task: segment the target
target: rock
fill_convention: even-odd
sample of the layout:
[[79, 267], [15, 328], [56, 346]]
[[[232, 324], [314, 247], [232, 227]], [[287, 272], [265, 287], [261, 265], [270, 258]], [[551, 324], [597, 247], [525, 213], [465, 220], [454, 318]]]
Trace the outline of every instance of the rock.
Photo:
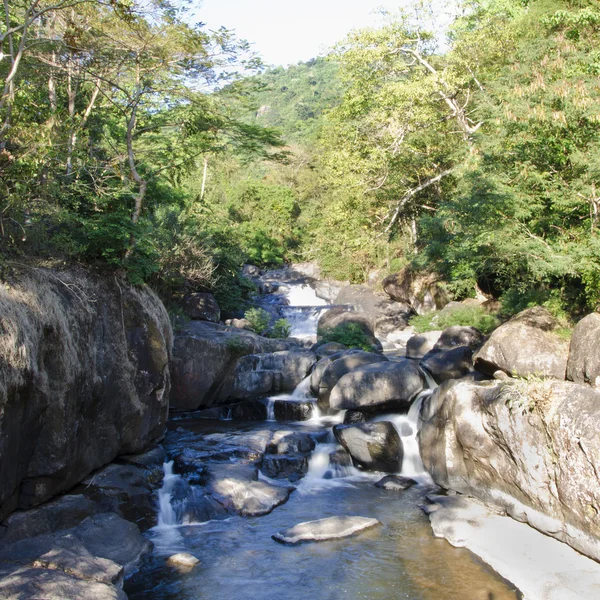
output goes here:
[[414, 480], [406, 477], [395, 475], [389, 475], [384, 477], [375, 484], [376, 487], [391, 491], [403, 491], [418, 483]]
[[311, 349], [316, 355], [318, 359], [321, 359], [346, 350], [348, 349], [345, 345], [340, 343], [334, 342], [329, 342], [327, 343], [315, 344]]
[[315, 404], [314, 400], [274, 400], [274, 412], [275, 420], [280, 422], [291, 421], [307, 421], [312, 417]]
[[324, 411], [330, 409], [329, 400], [332, 390], [342, 376], [362, 366], [377, 363], [384, 363], [389, 361], [384, 355], [360, 351], [358, 351], [335, 359], [323, 370], [318, 389], [318, 403], [320, 410]]
[[361, 311], [350, 310], [344, 307], [333, 307], [321, 315], [318, 322], [318, 336], [323, 336], [329, 331], [341, 325], [348, 323], [357, 325], [364, 333], [369, 342], [377, 347], [379, 343], [374, 334], [374, 321], [371, 315]]
[[242, 399], [279, 394], [283, 392], [292, 392], [307, 375], [312, 367], [316, 362], [316, 357], [311, 351], [286, 351], [249, 355], [239, 359], [234, 371], [231, 398]]
[[157, 466], [162, 469], [162, 467], [166, 459], [166, 455], [164, 449], [160, 446], [157, 447], [145, 453], [140, 454], [122, 455], [118, 457], [117, 462], [123, 464], [131, 464], [131, 465], [147, 469], [152, 469]]
[[194, 556], [188, 553], [182, 552], [174, 554], [167, 559], [167, 564], [173, 567], [179, 571], [186, 572], [191, 570], [200, 563], [200, 560]]
[[244, 318], [240, 319], [233, 318], [235, 319], [231, 319], [231, 326], [238, 329], [251, 330], [252, 328], [251, 322]]
[[400, 272], [390, 275], [384, 279], [382, 285], [385, 292], [394, 300], [408, 304], [417, 314], [423, 314], [443, 308], [450, 300], [449, 296], [440, 281], [438, 276], [432, 273], [414, 271], [410, 266], [406, 266]]
[[575, 327], [571, 340], [567, 368], [567, 379], [580, 384], [589, 384], [596, 388], [600, 388], [600, 314], [592, 313], [581, 320]]
[[283, 454], [311, 452], [315, 447], [315, 440], [309, 435], [301, 432], [291, 431], [275, 431], [266, 449], [267, 454]]
[[146, 286], [133, 287], [113, 276], [103, 276], [78, 267], [58, 272], [43, 268], [28, 269], [21, 272], [15, 266], [9, 284], [0, 288], [0, 313], [2, 317], [0, 361], [3, 365], [0, 387], [0, 521], [17, 508], [30, 508], [72, 488], [89, 474], [114, 460], [118, 455], [143, 452], [152, 447], [162, 438], [167, 417], [170, 382], [169, 366], [172, 332], [168, 314], [157, 296]]
[[536, 376], [547, 377], [565, 380], [568, 355], [568, 343], [552, 332], [560, 326], [546, 308], [534, 307], [520, 313], [494, 331], [488, 340], [473, 357], [475, 369], [491, 376], [498, 369], [520, 377]]
[[195, 320], [207, 321], [217, 323], [220, 321], [220, 309], [214, 296], [209, 293], [203, 293], [195, 292], [189, 294], [184, 297], [182, 303], [184, 312], [190, 319]]
[[344, 283], [340, 282], [335, 282], [324, 280], [321, 280], [311, 283], [317, 297], [326, 300], [330, 305], [334, 303]]
[[26, 511], [17, 511], [9, 516], [0, 528], [0, 539], [3, 545], [23, 539], [74, 527], [80, 523], [86, 518], [101, 511], [99, 506], [84, 496], [70, 494]]
[[435, 345], [434, 349], [449, 350], [461, 346], [466, 346], [474, 350], [478, 349], [483, 343], [486, 337], [477, 329], [470, 326], [453, 326], [444, 330]]
[[337, 516], [298, 524], [291, 528], [278, 532], [271, 537], [279, 543], [293, 545], [305, 542], [315, 542], [339, 539], [355, 535], [361, 532], [382, 525], [377, 519], [357, 516], [347, 517]]
[[458, 380], [443, 383], [430, 398], [424, 400], [421, 414], [422, 424], [419, 434], [419, 444], [424, 465], [439, 486], [471, 495], [562, 541], [595, 560], [600, 560], [600, 522], [591, 507], [600, 505], [600, 483], [596, 465], [600, 464], [600, 441], [597, 433], [600, 428], [600, 392], [590, 387], [557, 380], [472, 382]]
[[230, 402], [234, 377], [234, 369], [239, 358], [248, 355], [289, 349], [294, 344], [263, 338], [249, 331], [235, 329], [200, 321], [192, 321], [185, 326], [175, 339], [171, 367], [173, 385], [170, 400], [171, 408], [177, 410], [196, 410], [224, 404]]
[[394, 472], [400, 470], [403, 454], [402, 443], [398, 434], [392, 423], [385, 421], [380, 422], [350, 425], [336, 425], [333, 429], [334, 435], [338, 441], [350, 455], [356, 464], [367, 470], [373, 471]]
[[377, 363], [360, 367], [341, 377], [333, 389], [330, 396], [330, 407], [335, 410], [359, 410], [367, 412], [382, 412], [386, 410], [407, 410], [415, 396], [424, 389], [423, 376], [417, 365], [413, 361], [403, 360], [398, 362]]
[[310, 390], [314, 397], [317, 397], [322, 376], [328, 365], [338, 358], [351, 354], [363, 351], [358, 349], [351, 349], [338, 352], [323, 358], [318, 361], [311, 372], [310, 385]]
[[430, 331], [412, 336], [408, 341], [406, 345], [406, 358], [421, 359], [429, 352], [433, 349], [439, 340], [443, 332], [441, 331]]
[[0, 573], [0, 597], [8, 599], [23, 599], [27, 598], [49, 600], [59, 600], [84, 598], [88, 600], [127, 600], [127, 596], [122, 590], [110, 585], [81, 579], [67, 575], [59, 570], [55, 570], [27, 567], [21, 567]]
[[474, 371], [472, 359], [473, 351], [467, 346], [459, 346], [449, 350], [433, 349], [420, 361], [419, 365], [428, 372], [438, 384], [450, 379], [458, 379], [463, 377]]
[[344, 414], [344, 419], [343, 424], [348, 425], [367, 422], [370, 415], [362, 411], [354, 410], [347, 410], [345, 416]]
[[147, 470], [131, 465], [124, 465], [112, 464], [94, 473], [84, 480], [75, 490], [90, 499], [102, 508], [102, 512], [113, 512], [134, 523], [143, 531], [153, 527], [156, 523], [156, 510], [154, 500], [154, 492], [162, 483], [163, 470], [162, 466], [155, 465], [156, 473], [152, 484], [149, 479]]
[[251, 278], [260, 276], [261, 272], [260, 268], [254, 265], [248, 264], [244, 264], [242, 267], [242, 273], [245, 277], [249, 277]]
[[275, 479], [284, 478], [293, 482], [297, 481], [307, 473], [309, 464], [309, 456], [300, 454], [282, 455], [266, 455], [263, 460], [261, 469], [265, 476]]

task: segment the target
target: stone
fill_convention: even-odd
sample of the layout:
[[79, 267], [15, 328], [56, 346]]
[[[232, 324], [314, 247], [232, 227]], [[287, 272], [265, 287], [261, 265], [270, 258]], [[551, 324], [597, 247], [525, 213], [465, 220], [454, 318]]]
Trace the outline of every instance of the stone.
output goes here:
[[425, 314], [429, 312], [442, 309], [450, 300], [449, 294], [436, 274], [425, 272], [417, 272], [407, 265], [400, 272], [390, 275], [383, 280], [382, 285], [384, 290], [389, 297], [396, 301], [406, 303], [418, 314]]
[[406, 344], [406, 358], [417, 359], [421, 359], [429, 352], [433, 349], [439, 340], [443, 332], [441, 331], [432, 331], [418, 334], [417, 334], [409, 338]]
[[113, 512], [134, 523], [143, 531], [153, 527], [156, 523], [156, 509], [154, 501], [154, 492], [162, 483], [163, 470], [162, 466], [154, 465], [157, 472], [152, 484], [148, 476], [148, 470], [131, 465], [111, 464], [87, 477], [76, 490], [100, 506], [103, 512]]
[[289, 349], [293, 344], [261, 337], [249, 331], [227, 327], [201, 321], [193, 321], [185, 325], [175, 338], [171, 366], [172, 380], [173, 384], [170, 398], [171, 408], [176, 411], [205, 409], [226, 404], [231, 402], [236, 362], [243, 356]]
[[329, 331], [341, 325], [349, 323], [354, 324], [362, 330], [370, 344], [379, 349], [380, 345], [374, 333], [374, 320], [372, 315], [362, 311], [351, 310], [342, 306], [336, 306], [328, 310], [321, 315], [319, 319], [317, 332], [319, 336], [323, 336]]
[[463, 377], [474, 371], [472, 357], [474, 352], [467, 346], [458, 346], [449, 350], [433, 349], [419, 362], [420, 366], [428, 372], [433, 378], [437, 384], [450, 379], [458, 379]]
[[570, 545], [576, 550], [596, 560], [600, 560], [600, 523], [592, 506], [600, 506], [600, 483], [596, 465], [600, 464], [600, 440], [597, 433], [600, 429], [600, 391], [574, 383], [549, 379], [528, 381], [519, 380], [478, 382], [457, 380], [445, 382], [428, 398], [424, 399], [421, 414], [422, 423], [418, 437], [423, 463], [435, 482], [442, 487], [471, 495], [531, 526]]
[[335, 353], [342, 352], [348, 349], [345, 345], [337, 342], [329, 342], [327, 343], [315, 344], [311, 350], [315, 353], [318, 359], [330, 356]]
[[313, 438], [309, 435], [301, 432], [300, 431], [275, 431], [266, 449], [267, 454], [283, 454], [311, 452], [315, 448], [316, 444]]
[[297, 400], [290, 399], [286, 400], [275, 400], [273, 409], [274, 411], [275, 420], [280, 422], [291, 421], [307, 421], [312, 417], [315, 404], [314, 400]]
[[367, 470], [373, 471], [394, 472], [399, 471], [403, 456], [402, 442], [393, 424], [387, 421], [350, 425], [335, 425], [333, 431], [337, 440], [351, 456], [355, 464]]
[[167, 559], [167, 564], [173, 567], [179, 571], [186, 572], [190, 571], [200, 563], [200, 560], [196, 557], [188, 553], [182, 552], [174, 554]]
[[220, 321], [220, 309], [213, 294], [209, 293], [204, 293], [194, 292], [185, 296], [182, 301], [183, 309], [188, 317], [193, 320], [207, 321], [217, 323]]
[[321, 358], [312, 369], [310, 377], [310, 390], [313, 396], [317, 397], [322, 376], [327, 367], [335, 360], [341, 357], [354, 353], [363, 351], [358, 349], [350, 349], [337, 352], [327, 357]]
[[26, 511], [18, 511], [10, 515], [0, 527], [0, 540], [3, 544], [7, 544], [24, 539], [75, 527], [87, 517], [102, 511], [98, 505], [81, 494], [68, 494]]
[[370, 415], [362, 411], [354, 410], [347, 410], [344, 416], [343, 424], [347, 425], [367, 422]]
[[387, 475], [377, 482], [374, 486], [390, 491], [403, 491], [417, 484], [415, 480], [405, 477], [397, 475]]
[[127, 600], [127, 596], [121, 589], [103, 583], [79, 579], [57, 570], [28, 567], [20, 567], [4, 572], [0, 571], [0, 598], [7, 599], [26, 599], [60, 600], [71, 599], [100, 600]]
[[246, 318], [239, 319], [233, 318], [235, 319], [231, 319], [231, 326], [238, 329], [251, 330], [252, 326], [249, 320], [245, 319]]
[[352, 536], [364, 531], [382, 525], [377, 519], [357, 516], [338, 517], [330, 517], [314, 521], [300, 523], [288, 529], [280, 531], [271, 537], [276, 541], [283, 544], [294, 545], [306, 542], [316, 542], [340, 539]]
[[265, 476], [275, 479], [284, 478], [290, 481], [294, 482], [299, 480], [307, 473], [309, 464], [309, 455], [296, 454], [286, 455], [274, 454], [265, 456], [262, 463], [261, 470]]
[[521, 312], [506, 323], [494, 330], [485, 344], [473, 357], [474, 365], [477, 370], [489, 375], [500, 369], [509, 374], [525, 378], [531, 376], [548, 377], [565, 380], [568, 356], [568, 342], [557, 336], [554, 332], [560, 325], [546, 308], [536, 307]]
[[366, 412], [383, 412], [389, 410], [407, 410], [415, 396], [424, 389], [424, 381], [423, 376], [417, 364], [408, 360], [402, 360], [398, 362], [377, 363], [360, 367], [341, 377], [333, 389], [330, 396], [330, 407], [335, 410], [360, 410]]
[[170, 318], [158, 297], [147, 287], [129, 285], [117, 277], [98, 274], [79, 266], [57, 272], [50, 269], [14, 269], [6, 286], [0, 288], [0, 311], [3, 321], [3, 342], [0, 346], [0, 361], [4, 365], [0, 395], [0, 521], [18, 508], [27, 510], [71, 489], [91, 473], [123, 454], [140, 453], [156, 445], [163, 435], [168, 412], [170, 381], [169, 363], [172, 341]]
[[446, 350], [450, 350], [456, 347], [466, 346], [473, 350], [477, 349], [485, 342], [485, 336], [476, 328], [469, 326], [453, 326], [444, 330], [434, 346], [434, 349]]
[[254, 265], [248, 264], [244, 264], [242, 267], [242, 274], [247, 277], [256, 277], [260, 276], [261, 272], [260, 268]]
[[333, 389], [341, 377], [359, 367], [371, 364], [388, 362], [388, 360], [384, 355], [360, 351], [355, 352], [332, 360], [323, 371], [319, 382], [318, 395], [318, 405], [320, 410], [327, 411], [330, 407], [329, 398]]
[[579, 384], [588, 384], [596, 388], [600, 388], [600, 313], [591, 313], [585, 317], [576, 325], [571, 340], [567, 368], [567, 379]]
[[162, 468], [163, 464], [166, 459], [166, 454], [164, 450], [161, 446], [157, 446], [157, 447], [147, 452], [140, 454], [122, 455], [117, 458], [117, 462], [123, 464], [130, 464], [141, 468], [152, 469], [157, 466]]

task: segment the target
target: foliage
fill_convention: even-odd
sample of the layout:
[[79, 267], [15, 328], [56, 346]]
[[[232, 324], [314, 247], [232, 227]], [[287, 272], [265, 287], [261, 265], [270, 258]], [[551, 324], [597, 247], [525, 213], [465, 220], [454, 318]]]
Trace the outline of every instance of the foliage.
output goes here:
[[250, 324], [250, 328], [255, 332], [262, 335], [268, 329], [270, 322], [270, 315], [264, 309], [254, 307], [247, 310], [244, 315], [244, 318], [248, 320]]
[[323, 343], [334, 342], [340, 343], [350, 348], [359, 348], [368, 351], [373, 351], [372, 343], [368, 336], [358, 323], [347, 322], [336, 326], [321, 333], [319, 341]]
[[438, 330], [444, 330], [453, 326], [472, 326], [486, 335], [500, 325], [500, 320], [495, 316], [486, 312], [483, 308], [475, 306], [465, 306], [448, 311], [438, 311], [423, 315], [418, 315], [411, 318], [410, 323], [414, 328], [417, 333]]
[[267, 332], [267, 337], [278, 339], [284, 339], [289, 337], [291, 330], [291, 326], [289, 322], [284, 318], [275, 321], [273, 325]]

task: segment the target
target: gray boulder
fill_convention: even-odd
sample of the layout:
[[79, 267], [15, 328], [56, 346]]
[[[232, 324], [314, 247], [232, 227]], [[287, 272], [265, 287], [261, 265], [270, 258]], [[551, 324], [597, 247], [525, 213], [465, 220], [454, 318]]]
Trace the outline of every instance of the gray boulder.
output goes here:
[[371, 314], [361, 311], [350, 310], [344, 307], [333, 307], [321, 315], [318, 322], [318, 336], [322, 336], [331, 330], [339, 326], [347, 324], [353, 324], [359, 327], [364, 333], [369, 342], [375, 347], [381, 347], [374, 333], [374, 320]]
[[337, 440], [351, 456], [355, 464], [369, 471], [395, 472], [399, 470], [403, 456], [402, 442], [393, 424], [386, 421], [381, 422], [347, 425], [335, 425], [333, 431]]
[[220, 309], [213, 294], [196, 292], [188, 294], [184, 297], [182, 302], [183, 308], [186, 314], [190, 319], [206, 321], [217, 323], [220, 321]]
[[444, 350], [449, 350], [456, 347], [465, 346], [475, 350], [481, 346], [485, 340], [485, 336], [476, 328], [469, 326], [453, 326], [444, 330], [433, 348]]
[[425, 314], [432, 311], [441, 309], [449, 302], [450, 298], [447, 292], [441, 283], [438, 276], [432, 273], [424, 272], [418, 272], [407, 266], [397, 273], [390, 275], [384, 279], [382, 285], [385, 292], [394, 300], [408, 304], [417, 314]]
[[362, 366], [370, 364], [388, 362], [387, 358], [380, 354], [370, 353], [362, 351], [359, 351], [343, 356], [331, 361], [326, 367], [322, 373], [318, 389], [318, 403], [320, 410], [329, 410], [329, 400], [332, 390], [342, 376]]
[[311, 452], [315, 447], [315, 440], [309, 435], [301, 432], [293, 431], [275, 431], [272, 436], [265, 451], [269, 454], [279, 454], [302, 453]]
[[374, 486], [390, 491], [395, 491], [399, 492], [408, 489], [417, 483], [416, 481], [407, 477], [396, 475], [387, 475], [377, 482]]
[[476, 369], [491, 376], [497, 369], [519, 377], [538, 376], [565, 380], [568, 356], [568, 342], [562, 339], [553, 332], [560, 327], [558, 323], [547, 309], [535, 306], [520, 313], [494, 331], [488, 340], [473, 358]]
[[278, 532], [271, 537], [279, 543], [293, 545], [299, 544], [305, 542], [315, 542], [339, 539], [355, 535], [361, 532], [382, 525], [377, 519], [357, 516], [347, 517], [341, 517], [337, 516], [298, 524], [291, 528]]
[[310, 390], [314, 397], [318, 397], [320, 382], [324, 372], [333, 361], [341, 357], [361, 351], [357, 349], [350, 349], [337, 352], [329, 356], [321, 358], [316, 364], [311, 372], [310, 386]]
[[438, 342], [443, 332], [441, 331], [430, 331], [412, 336], [408, 341], [406, 345], [406, 358], [421, 359], [429, 352], [433, 349]]
[[354, 410], [347, 410], [345, 414], [343, 423], [346, 425], [361, 423], [366, 423], [371, 415], [362, 411]]
[[417, 364], [408, 360], [398, 362], [378, 363], [360, 367], [341, 377], [331, 392], [329, 401], [332, 409], [337, 410], [351, 409], [367, 412], [382, 412], [386, 410], [407, 410], [415, 396], [424, 389], [424, 378]]
[[589, 384], [593, 387], [600, 388], [600, 314], [592, 313], [581, 320], [575, 327], [571, 340], [567, 368], [567, 379], [580, 384]]
[[592, 506], [600, 506], [600, 482], [596, 468], [600, 461], [600, 440], [597, 433], [600, 428], [600, 392], [590, 387], [551, 379], [540, 381], [452, 381], [443, 383], [423, 404], [419, 442], [423, 463], [437, 484], [445, 488], [474, 496], [545, 533], [558, 539], [596, 560], [600, 560], [600, 523]]
[[318, 359], [321, 359], [346, 350], [348, 349], [345, 345], [340, 343], [334, 342], [329, 342], [327, 343], [315, 344], [311, 349], [316, 355]]
[[433, 378], [438, 384], [450, 379], [458, 379], [463, 377], [474, 371], [472, 359], [473, 351], [467, 346], [459, 346], [449, 350], [433, 349], [420, 361], [420, 366], [424, 368]]

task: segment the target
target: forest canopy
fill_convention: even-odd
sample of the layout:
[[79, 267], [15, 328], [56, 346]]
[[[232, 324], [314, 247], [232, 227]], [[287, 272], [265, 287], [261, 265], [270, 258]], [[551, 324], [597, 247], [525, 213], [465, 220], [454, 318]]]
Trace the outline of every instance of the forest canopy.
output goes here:
[[468, 0], [457, 7], [452, 23], [441, 30], [433, 9], [422, 2], [401, 13], [385, 15], [382, 26], [353, 31], [326, 56], [286, 68], [264, 69], [249, 45], [231, 32], [192, 25], [184, 7], [160, 0], [132, 1], [14, 0], [0, 6], [0, 233], [5, 261], [27, 254], [90, 262], [127, 272], [133, 282], [150, 281], [164, 296], [177, 296], [191, 289], [213, 290], [226, 310], [238, 307], [251, 288], [238, 274], [244, 260], [264, 267], [295, 260], [317, 260], [325, 274], [344, 281], [365, 282], [372, 271], [393, 272], [405, 264], [439, 273], [457, 298], [470, 297], [478, 287], [517, 309], [536, 301], [576, 314], [600, 305], [600, 191], [600, 5], [595, 1], [521, 0]]

